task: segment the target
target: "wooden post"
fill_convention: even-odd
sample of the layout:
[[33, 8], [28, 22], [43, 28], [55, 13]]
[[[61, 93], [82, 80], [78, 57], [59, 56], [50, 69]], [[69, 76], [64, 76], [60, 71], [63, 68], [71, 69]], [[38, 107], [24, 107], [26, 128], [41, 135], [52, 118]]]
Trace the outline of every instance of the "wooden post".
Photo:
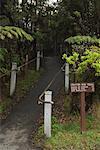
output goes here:
[[81, 123], [80, 121], [81, 127], [81, 133], [85, 131], [86, 131], [86, 127], [85, 114], [85, 92], [81, 92], [80, 95], [81, 96], [80, 99], [80, 108], [81, 120], [80, 119]]
[[65, 63], [65, 92], [68, 93], [69, 89], [69, 64], [67, 63]]
[[11, 77], [10, 88], [10, 96], [12, 96], [14, 94], [16, 85], [16, 75], [17, 67], [17, 63], [13, 62], [12, 65]]
[[71, 92], [74, 93], [72, 92], [77, 93], [81, 92], [80, 93], [80, 113], [81, 117], [80, 121], [81, 133], [85, 131], [86, 131], [86, 127], [85, 112], [85, 93], [88, 92], [94, 92], [95, 90], [94, 83], [72, 83], [71, 86]]
[[52, 103], [53, 105], [52, 98], [52, 91], [46, 91], [45, 94], [45, 98], [44, 105], [45, 103], [44, 108], [44, 133], [46, 136], [47, 137], [51, 137], [51, 115], [52, 111], [51, 113], [52, 109]]
[[36, 70], [39, 71], [40, 67], [40, 51], [38, 51], [37, 54], [37, 59]]

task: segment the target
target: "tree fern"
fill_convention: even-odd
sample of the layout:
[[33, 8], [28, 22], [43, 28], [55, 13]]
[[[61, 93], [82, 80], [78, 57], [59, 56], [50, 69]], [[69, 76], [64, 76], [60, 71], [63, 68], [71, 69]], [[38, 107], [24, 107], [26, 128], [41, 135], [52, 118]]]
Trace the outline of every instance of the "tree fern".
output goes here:
[[3, 40], [6, 38], [10, 38], [11, 39], [15, 38], [20, 39], [25, 39], [31, 41], [33, 40], [33, 37], [29, 34], [27, 33], [22, 29], [18, 27], [10, 26], [6, 26], [4, 27], [0, 26], [0, 39]]
[[1, 30], [0, 33], [6, 37], [12, 39], [13, 39], [13, 35], [8, 31], [4, 30]]
[[11, 28], [12, 27], [7, 26], [4, 28], [12, 34], [12, 35], [18, 39], [19, 37], [18, 33]]
[[0, 34], [0, 39], [3, 40], [5, 39], [5, 37], [1, 32]]
[[97, 44], [99, 47], [100, 45], [100, 39], [95, 38], [97, 37], [83, 36], [73, 36], [75, 37], [70, 37], [65, 40], [65, 42], [66, 42], [73, 45], [74, 44], [80, 45], [84, 43]]

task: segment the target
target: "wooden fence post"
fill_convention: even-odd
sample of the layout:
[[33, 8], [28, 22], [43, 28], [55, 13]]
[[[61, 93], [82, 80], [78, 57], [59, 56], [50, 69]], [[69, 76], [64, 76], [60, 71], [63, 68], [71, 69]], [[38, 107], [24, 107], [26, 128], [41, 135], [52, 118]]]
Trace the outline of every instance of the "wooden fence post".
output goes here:
[[44, 108], [44, 133], [46, 136], [47, 137], [51, 137], [51, 120], [52, 106], [53, 102], [52, 101], [52, 91], [46, 91], [45, 94]]
[[85, 92], [81, 92], [80, 101], [80, 108], [81, 120], [80, 125], [81, 123], [81, 133], [85, 131], [86, 131], [86, 125], [85, 112]]
[[12, 96], [14, 94], [16, 85], [16, 75], [17, 67], [17, 63], [13, 62], [12, 65], [11, 75], [10, 88], [10, 96]]
[[39, 71], [40, 67], [40, 51], [37, 51], [37, 59], [36, 70]]
[[65, 92], [68, 93], [69, 89], [69, 64], [67, 63], [65, 63]]

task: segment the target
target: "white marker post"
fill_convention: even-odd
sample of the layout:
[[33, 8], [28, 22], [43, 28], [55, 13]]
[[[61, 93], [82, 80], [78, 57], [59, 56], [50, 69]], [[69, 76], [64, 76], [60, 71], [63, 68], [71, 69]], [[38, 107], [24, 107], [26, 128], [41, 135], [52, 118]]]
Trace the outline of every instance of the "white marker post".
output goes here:
[[37, 59], [36, 70], [39, 71], [40, 67], [40, 51], [37, 51]]
[[47, 138], [51, 137], [51, 120], [52, 106], [53, 102], [52, 101], [52, 91], [46, 91], [45, 94], [45, 98], [44, 105], [45, 103], [44, 108], [44, 134], [47, 136], [45, 137], [49, 137]]
[[17, 67], [17, 63], [13, 62], [12, 65], [11, 77], [10, 88], [10, 95], [11, 97], [14, 93], [16, 85], [16, 75]]
[[65, 92], [68, 93], [69, 89], [69, 64], [67, 63], [65, 63]]

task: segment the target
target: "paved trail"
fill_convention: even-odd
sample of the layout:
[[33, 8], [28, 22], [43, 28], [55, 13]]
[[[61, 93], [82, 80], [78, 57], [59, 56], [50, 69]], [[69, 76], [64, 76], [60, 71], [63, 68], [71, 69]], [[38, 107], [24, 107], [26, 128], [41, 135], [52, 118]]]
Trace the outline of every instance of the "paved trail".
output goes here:
[[[56, 73], [57, 73], [60, 68], [60, 65], [57, 58], [55, 57], [46, 57], [45, 60], [45, 72], [41, 77], [36, 85], [30, 89], [29, 93], [27, 94], [25, 98], [20, 104], [15, 107], [13, 111], [9, 116], [8, 118], [0, 128], [0, 150], [32, 150], [32, 147], [31, 134], [34, 129], [35, 131], [37, 126], [36, 124], [40, 117], [40, 114], [41, 116], [43, 110], [42, 105], [38, 105], [37, 102], [38, 97], [43, 91], [48, 84], [52, 79]], [[53, 91], [53, 95], [56, 95], [63, 83], [63, 73], [60, 73], [60, 74], [54, 83], [54, 84], [48, 89]]]

